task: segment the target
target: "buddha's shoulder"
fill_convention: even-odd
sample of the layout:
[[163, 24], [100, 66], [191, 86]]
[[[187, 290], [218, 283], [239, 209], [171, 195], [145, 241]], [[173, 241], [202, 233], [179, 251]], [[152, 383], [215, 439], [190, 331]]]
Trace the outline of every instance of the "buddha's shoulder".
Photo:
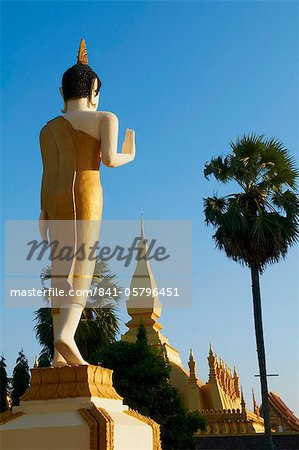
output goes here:
[[99, 119], [99, 120], [108, 121], [115, 121], [119, 122], [118, 121], [117, 115], [112, 112], [106, 111], [98, 111], [94, 114], [96, 114]]
[[53, 126], [57, 123], [61, 121], [62, 117], [63, 116], [58, 116], [50, 120], [41, 128], [40, 135], [46, 134], [48, 130], [49, 132], [49, 127], [50, 129], [52, 125]]

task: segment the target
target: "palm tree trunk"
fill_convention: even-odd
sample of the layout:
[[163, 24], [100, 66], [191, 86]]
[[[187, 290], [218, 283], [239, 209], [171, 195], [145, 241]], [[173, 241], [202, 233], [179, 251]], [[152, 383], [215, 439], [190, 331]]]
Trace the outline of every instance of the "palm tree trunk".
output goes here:
[[272, 437], [270, 420], [269, 403], [267, 381], [266, 363], [264, 342], [262, 317], [261, 298], [259, 276], [259, 270], [255, 267], [251, 267], [252, 291], [253, 300], [254, 318], [256, 340], [259, 368], [261, 391], [263, 416], [264, 420], [265, 432], [266, 447], [270, 450], [274, 449]]

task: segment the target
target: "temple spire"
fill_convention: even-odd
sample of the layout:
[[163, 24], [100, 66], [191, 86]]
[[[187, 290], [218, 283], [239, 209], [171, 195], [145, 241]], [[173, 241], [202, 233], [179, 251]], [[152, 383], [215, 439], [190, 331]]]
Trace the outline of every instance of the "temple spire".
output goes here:
[[143, 213], [141, 213], [141, 239], [144, 240], [145, 238], [144, 226], [144, 222]]
[[[132, 277], [130, 285], [130, 294], [129, 298], [126, 302], [128, 315], [132, 317], [126, 324], [129, 330], [122, 335], [122, 340], [129, 342], [136, 342], [137, 332], [141, 322], [145, 327], [149, 344], [163, 346], [166, 350], [167, 358], [177, 364], [182, 365], [178, 350], [169, 345], [168, 340], [162, 333], [163, 326], [158, 321], [161, 315], [162, 309], [162, 305], [159, 298], [159, 292], [151, 268], [149, 259], [147, 255], [148, 250], [147, 245], [147, 239], [145, 239], [143, 216], [142, 213], [140, 225], [141, 237], [138, 230], [138, 243], [139, 257], [137, 260], [135, 270]], [[138, 295], [133, 295], [133, 291], [137, 291]], [[146, 292], [149, 291], [150, 295]]]
[[188, 364], [190, 371], [190, 376], [189, 380], [192, 381], [197, 381], [196, 366], [196, 365], [193, 354], [192, 347], [190, 350], [190, 354]]
[[38, 368], [39, 366], [39, 354], [36, 354], [35, 358], [34, 367], [34, 368]]
[[217, 360], [214, 352], [212, 346], [211, 342], [210, 344], [208, 360], [209, 366], [209, 382], [211, 382], [216, 381], [217, 377], [217, 370], [216, 372], [217, 366]]
[[243, 390], [241, 386], [241, 411], [242, 413], [246, 413], [246, 404], [244, 399]]
[[[130, 287], [131, 293], [135, 287], [140, 295], [134, 296], [131, 294], [127, 302], [128, 312], [130, 316], [132, 312], [136, 317], [136, 313], [145, 315], [151, 317], [153, 313], [155, 319], [159, 318], [161, 314], [161, 304], [158, 296], [156, 283], [152, 272], [149, 259], [147, 256], [147, 245], [145, 237], [144, 228], [143, 215], [142, 213], [140, 226], [141, 228], [141, 236], [139, 240], [138, 246], [140, 250], [140, 256], [136, 263], [136, 267], [132, 278]], [[145, 291], [146, 287], [150, 291], [151, 295], [147, 295]], [[139, 291], [142, 285], [143, 291]]]
[[240, 398], [240, 394], [239, 377], [237, 371], [236, 366], [234, 366], [234, 370], [233, 375], [234, 384], [235, 392], [237, 397]]
[[252, 395], [253, 405], [253, 409], [254, 413], [258, 416], [260, 416], [260, 411], [256, 401], [255, 396], [254, 390], [252, 387]]

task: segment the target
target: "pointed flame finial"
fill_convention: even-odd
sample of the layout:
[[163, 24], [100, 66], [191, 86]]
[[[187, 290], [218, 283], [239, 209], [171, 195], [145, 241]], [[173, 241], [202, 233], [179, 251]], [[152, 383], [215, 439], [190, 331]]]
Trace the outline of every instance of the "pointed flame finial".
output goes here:
[[88, 64], [88, 60], [86, 44], [84, 39], [82, 38], [80, 42], [78, 54], [77, 60], [77, 64], [83, 64], [87, 65]]
[[209, 354], [210, 356], [214, 356], [214, 353], [211, 341], [210, 343]]

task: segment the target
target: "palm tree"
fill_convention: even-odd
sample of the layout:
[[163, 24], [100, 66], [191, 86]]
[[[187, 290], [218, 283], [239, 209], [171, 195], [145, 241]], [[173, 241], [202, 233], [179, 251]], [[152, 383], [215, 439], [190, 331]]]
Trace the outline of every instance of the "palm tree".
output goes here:
[[[93, 292], [92, 296], [88, 298], [86, 307], [83, 311], [82, 316], [75, 337], [76, 342], [81, 353], [84, 359], [93, 364], [97, 365], [97, 355], [100, 349], [105, 345], [114, 341], [119, 330], [119, 320], [117, 314], [117, 306], [120, 300], [120, 289], [116, 281], [115, 275], [111, 273], [106, 263], [98, 259], [96, 262], [93, 280], [90, 288]], [[38, 309], [35, 313], [35, 318], [36, 322], [35, 329], [37, 338], [42, 347], [40, 359], [41, 366], [49, 365], [54, 354], [53, 339], [53, 328], [51, 310], [48, 306]], [[41, 277], [42, 284], [45, 294], [44, 302], [48, 305], [50, 301], [49, 294], [49, 283], [51, 280], [51, 271], [49, 266], [42, 270]]]
[[213, 239], [216, 243], [216, 247], [224, 251], [229, 258], [250, 268], [252, 281], [252, 292], [256, 341], [259, 367], [266, 444], [268, 448], [273, 449], [269, 410], [266, 364], [263, 331], [260, 285], [260, 275], [268, 264], [278, 262], [281, 258], [285, 258], [289, 247], [293, 245], [298, 241], [299, 231], [298, 221], [299, 213], [299, 202], [296, 193], [296, 180], [299, 174], [295, 166], [294, 161], [282, 143], [276, 139], [267, 139], [262, 135], [251, 134], [230, 143], [231, 153], [226, 156], [215, 158], [205, 165], [204, 174], [207, 179], [212, 175], [221, 183], [233, 182], [240, 188], [240, 192], [221, 197], [215, 195], [204, 199], [205, 221], [216, 229]]

